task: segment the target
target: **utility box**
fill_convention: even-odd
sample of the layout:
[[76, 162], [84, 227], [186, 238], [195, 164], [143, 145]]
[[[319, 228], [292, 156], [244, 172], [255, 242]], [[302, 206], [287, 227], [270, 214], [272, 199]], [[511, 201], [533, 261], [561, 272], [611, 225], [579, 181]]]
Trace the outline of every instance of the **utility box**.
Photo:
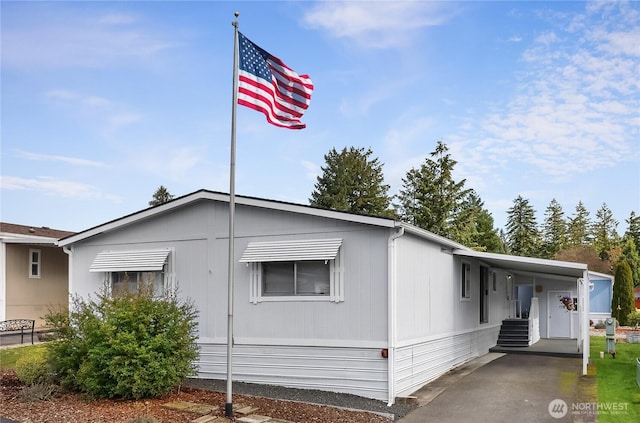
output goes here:
[[605, 320], [605, 327], [606, 341], [607, 353], [611, 353], [614, 358], [615, 356], [615, 335], [616, 319], [612, 317]]

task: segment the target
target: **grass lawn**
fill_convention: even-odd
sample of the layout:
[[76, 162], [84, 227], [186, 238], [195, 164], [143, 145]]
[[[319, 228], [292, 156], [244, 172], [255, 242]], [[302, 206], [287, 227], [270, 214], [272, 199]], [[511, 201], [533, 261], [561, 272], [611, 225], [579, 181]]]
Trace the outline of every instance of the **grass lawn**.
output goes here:
[[37, 344], [35, 345], [31, 345], [0, 350], [0, 370], [8, 370], [15, 369], [15, 364], [18, 359], [24, 356], [32, 354], [38, 354], [46, 348], [46, 344]]
[[[616, 356], [614, 360], [606, 351], [606, 342], [605, 337], [591, 336], [591, 361], [595, 366], [597, 389], [597, 402], [600, 409], [597, 420], [602, 423], [640, 422], [640, 388], [636, 383], [636, 360], [640, 355], [640, 343], [616, 343]], [[605, 352], [604, 358], [600, 358], [600, 350]], [[619, 411], [609, 411], [605, 408], [609, 406], [611, 410], [617, 409]]]

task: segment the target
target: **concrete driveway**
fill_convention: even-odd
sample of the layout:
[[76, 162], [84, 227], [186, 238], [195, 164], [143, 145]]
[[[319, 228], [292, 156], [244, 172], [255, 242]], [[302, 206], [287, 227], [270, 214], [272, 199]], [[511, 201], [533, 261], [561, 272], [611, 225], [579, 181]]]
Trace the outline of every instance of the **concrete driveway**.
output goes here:
[[420, 407], [398, 421], [405, 423], [446, 422], [550, 422], [596, 422], [596, 415], [584, 409], [595, 402], [595, 377], [581, 377], [581, 359], [532, 355], [490, 353], [457, 370], [452, 371], [415, 393]]

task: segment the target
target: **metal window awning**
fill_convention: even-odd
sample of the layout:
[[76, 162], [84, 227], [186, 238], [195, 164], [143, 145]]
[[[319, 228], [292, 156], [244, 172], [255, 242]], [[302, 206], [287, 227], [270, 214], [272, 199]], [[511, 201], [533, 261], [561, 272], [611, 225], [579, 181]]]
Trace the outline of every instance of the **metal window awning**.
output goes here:
[[342, 243], [342, 239], [336, 239], [293, 240], [282, 241], [260, 242], [250, 242], [243, 253], [239, 261], [247, 263], [256, 262], [291, 261], [314, 260], [331, 260], [336, 258], [339, 249]]
[[106, 272], [129, 271], [158, 271], [162, 270], [169, 254], [171, 249], [158, 249], [156, 250], [118, 251], [104, 251], [97, 254], [90, 267], [89, 272]]

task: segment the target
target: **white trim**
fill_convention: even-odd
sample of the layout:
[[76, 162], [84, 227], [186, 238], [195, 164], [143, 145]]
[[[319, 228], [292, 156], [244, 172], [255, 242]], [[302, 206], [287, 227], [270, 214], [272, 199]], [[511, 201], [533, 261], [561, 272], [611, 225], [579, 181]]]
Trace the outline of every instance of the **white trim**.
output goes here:
[[[42, 274], [42, 250], [30, 248], [29, 250], [28, 267], [28, 275], [29, 279], [40, 279]], [[33, 262], [33, 254], [37, 252], [37, 261]], [[37, 271], [34, 275], [33, 271], [33, 267], [34, 263], [37, 267]]]
[[[471, 263], [465, 260], [461, 260], [460, 275], [458, 282], [459, 296], [460, 301], [471, 301]], [[463, 281], [464, 283], [464, 289], [463, 286]]]
[[[330, 267], [329, 274], [329, 286], [330, 288], [329, 295], [297, 295], [275, 296], [263, 296], [262, 291], [262, 265], [263, 261], [246, 261], [247, 265], [250, 266], [249, 275], [249, 302], [256, 304], [263, 302], [333, 302], [338, 303], [344, 301], [344, 294], [345, 290], [344, 283], [344, 274], [342, 254], [343, 249], [338, 247], [333, 259], [320, 258], [329, 263]], [[289, 259], [288, 261], [305, 261], [305, 259]], [[269, 252], [261, 258], [268, 258]], [[271, 261], [264, 260], [265, 264]], [[303, 256], [308, 257], [308, 255], [303, 254]]]
[[103, 251], [97, 254], [90, 267], [89, 272], [109, 272], [132, 271], [146, 272], [151, 271], [162, 271], [172, 249], [166, 248], [165, 249], [151, 250], [121, 251]]

